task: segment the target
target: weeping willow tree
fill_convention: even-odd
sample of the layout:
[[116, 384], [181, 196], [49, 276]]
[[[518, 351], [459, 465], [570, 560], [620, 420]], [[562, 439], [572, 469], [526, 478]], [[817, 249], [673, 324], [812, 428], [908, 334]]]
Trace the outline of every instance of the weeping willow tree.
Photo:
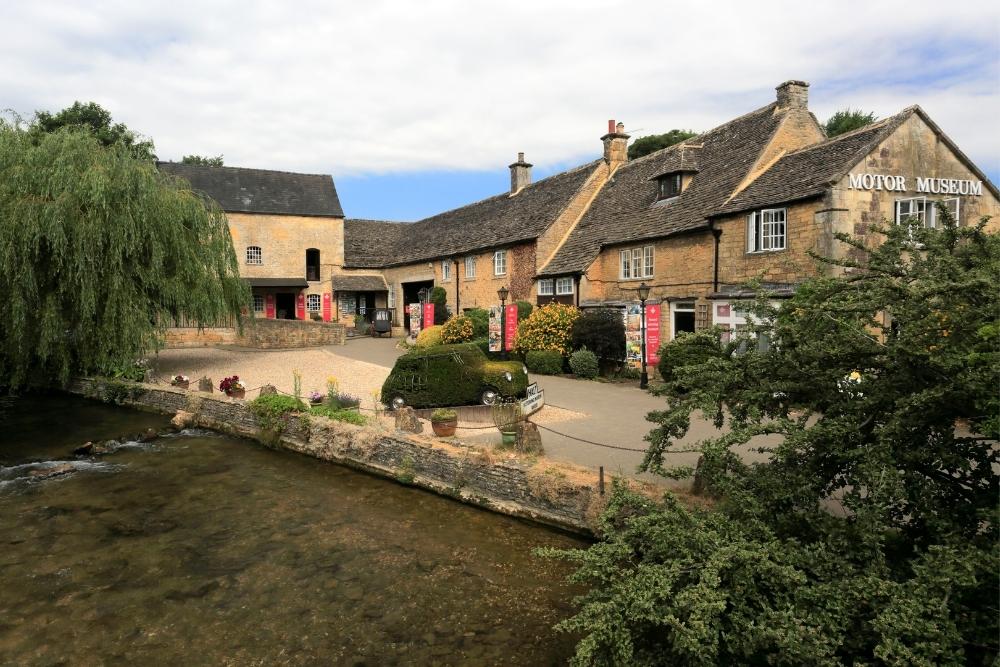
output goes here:
[[0, 119], [0, 385], [10, 388], [66, 382], [75, 373], [105, 372], [133, 361], [160, 347], [164, 326], [179, 316], [207, 324], [239, 313], [250, 297], [241, 279], [224, 215], [216, 206], [192, 192], [188, 184], [160, 173], [151, 162], [136, 159], [125, 144], [104, 145], [86, 128], [70, 127], [34, 136], [17, 120]]

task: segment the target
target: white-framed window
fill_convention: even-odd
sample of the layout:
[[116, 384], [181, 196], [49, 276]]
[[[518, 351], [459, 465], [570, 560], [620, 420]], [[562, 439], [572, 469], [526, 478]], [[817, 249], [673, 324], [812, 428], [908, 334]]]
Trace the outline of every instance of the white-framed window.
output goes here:
[[321, 308], [321, 295], [317, 294], [307, 294], [307, 310], [310, 312], [320, 312]]
[[443, 260], [441, 263], [441, 267], [442, 281], [446, 281], [450, 280], [450, 276], [451, 264], [450, 260]]
[[468, 279], [475, 278], [476, 274], [476, 259], [475, 255], [465, 256], [464, 263], [465, 277]]
[[263, 295], [258, 294], [254, 294], [252, 298], [253, 298], [253, 306], [254, 312], [264, 312], [265, 308], [265, 300]]
[[652, 244], [647, 246], [620, 250], [620, 278], [625, 280], [647, 278], [652, 278], [654, 269], [653, 248]]
[[262, 265], [262, 249], [258, 246], [248, 246], [246, 250], [246, 264], [251, 265]]
[[[718, 301], [714, 303], [713, 323], [723, 329], [721, 341], [729, 343], [733, 335], [746, 330], [751, 323], [760, 324], [762, 321], [749, 312], [749, 303], [745, 301]], [[771, 347], [771, 335], [766, 331], [759, 331], [754, 334], [758, 351], [765, 352]], [[778, 306], [777, 302], [772, 301], [771, 306]], [[741, 345], [741, 350], [745, 349]]]
[[[960, 224], [960, 198], [956, 197], [942, 200], [940, 201], [949, 212], [953, 218], [956, 225]], [[935, 206], [934, 213], [934, 226], [937, 226], [937, 218], [938, 212]]]
[[944, 205], [954, 219], [957, 225], [960, 221], [960, 198], [956, 197], [946, 199], [929, 201], [924, 197], [895, 200], [895, 223], [899, 224], [905, 220], [915, 217], [922, 225], [932, 228], [937, 227], [939, 214], [937, 207], [939, 203]]
[[551, 279], [542, 279], [538, 281], [538, 296], [549, 296], [553, 295], [554, 291], [554, 281]]
[[396, 303], [396, 295], [394, 287], [390, 285], [387, 294], [387, 307], [394, 310]]
[[569, 295], [573, 294], [573, 281], [572, 277], [561, 277], [556, 279], [555, 284], [555, 290], [557, 295]]
[[751, 213], [747, 220], [747, 253], [783, 250], [786, 246], [786, 208], [765, 209]]
[[494, 276], [499, 276], [506, 275], [507, 271], [507, 250], [498, 250], [493, 254], [494, 272]]

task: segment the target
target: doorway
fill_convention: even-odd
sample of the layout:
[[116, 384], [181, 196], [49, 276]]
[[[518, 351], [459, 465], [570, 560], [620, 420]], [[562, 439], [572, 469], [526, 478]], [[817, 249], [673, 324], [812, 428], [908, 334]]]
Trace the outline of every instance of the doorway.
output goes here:
[[670, 312], [671, 332], [670, 339], [672, 340], [682, 333], [695, 333], [695, 301], [678, 301], [670, 303]]
[[426, 280], [424, 281], [406, 282], [402, 283], [403, 293], [403, 302], [402, 306], [403, 312], [403, 325], [408, 332], [410, 328], [409, 309], [409, 304], [420, 302], [419, 295], [419, 290], [426, 288], [429, 292], [434, 286], [434, 280]]
[[276, 319], [287, 319], [292, 320], [296, 319], [295, 313], [296, 307], [296, 298], [294, 293], [277, 293], [275, 299], [276, 315]]

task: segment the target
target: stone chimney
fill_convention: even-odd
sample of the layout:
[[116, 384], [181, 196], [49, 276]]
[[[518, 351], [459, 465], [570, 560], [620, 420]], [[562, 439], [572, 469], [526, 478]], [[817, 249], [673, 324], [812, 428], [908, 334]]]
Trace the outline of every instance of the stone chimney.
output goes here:
[[616, 124], [614, 120], [608, 120], [608, 133], [601, 138], [604, 145], [604, 159], [609, 165], [616, 166], [627, 161], [627, 144], [630, 136], [624, 132], [624, 124], [620, 122]]
[[777, 104], [780, 109], [787, 109], [791, 108], [800, 109], [808, 109], [808, 91], [809, 83], [798, 80], [790, 80], [781, 84], [776, 88], [777, 92]]
[[531, 183], [531, 172], [532, 164], [525, 162], [523, 152], [519, 152], [517, 161], [509, 165], [511, 181], [510, 194], [512, 195], [516, 194], [522, 189]]

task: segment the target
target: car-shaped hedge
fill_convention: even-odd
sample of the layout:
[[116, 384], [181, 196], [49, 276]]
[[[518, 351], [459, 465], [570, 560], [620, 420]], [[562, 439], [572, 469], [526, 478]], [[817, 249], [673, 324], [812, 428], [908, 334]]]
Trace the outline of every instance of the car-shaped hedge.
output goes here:
[[382, 402], [393, 410], [406, 406], [421, 408], [475, 404], [489, 405], [504, 399], [516, 399], [525, 396], [528, 383], [527, 368], [519, 362], [489, 360], [479, 347], [469, 343], [436, 346], [413, 350], [398, 358], [381, 391]]

